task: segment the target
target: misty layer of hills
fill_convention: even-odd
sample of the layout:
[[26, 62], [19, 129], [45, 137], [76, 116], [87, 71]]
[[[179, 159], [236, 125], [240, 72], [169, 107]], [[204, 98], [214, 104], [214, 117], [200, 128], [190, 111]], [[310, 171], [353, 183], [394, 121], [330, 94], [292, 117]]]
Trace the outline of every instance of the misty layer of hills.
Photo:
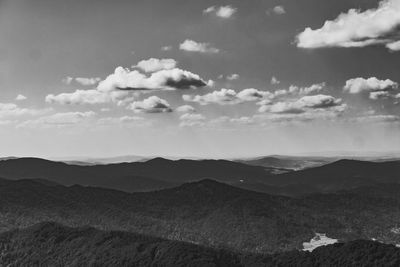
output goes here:
[[[375, 240], [392, 245], [400, 244], [400, 161], [374, 162], [342, 160], [316, 167], [276, 174], [274, 167], [254, 166], [242, 163], [222, 160], [169, 160], [158, 158], [144, 162], [125, 163], [105, 165], [80, 166], [31, 158], [0, 160], [0, 234], [0, 249], [1, 261], [17, 265], [29, 265], [47, 254], [45, 265], [49, 266], [64, 263], [74, 265], [94, 265], [98, 262], [109, 260], [119, 264], [121, 260], [132, 265], [150, 263], [154, 266], [187, 266], [187, 262], [193, 262], [193, 266], [225, 266], [252, 266], [275, 265], [312, 266], [329, 265], [344, 266], [366, 261], [379, 260], [384, 266], [398, 266], [398, 249], [375, 242], [354, 240]], [[329, 246], [311, 253], [301, 252], [303, 243], [313, 238], [317, 232], [347, 243]], [[328, 256], [345, 253], [342, 258]], [[270, 253], [281, 253], [272, 257]]]

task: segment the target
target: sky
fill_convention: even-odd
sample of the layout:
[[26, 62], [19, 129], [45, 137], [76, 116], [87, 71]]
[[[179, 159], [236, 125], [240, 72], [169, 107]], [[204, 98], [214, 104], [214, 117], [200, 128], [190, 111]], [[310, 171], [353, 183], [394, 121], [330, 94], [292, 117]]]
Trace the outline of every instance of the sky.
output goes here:
[[328, 151], [381, 152], [400, 152], [400, 32], [400, 0], [339, 0], [252, 0], [203, 1], [185, 0], [0, 0], [0, 156], [25, 156], [52, 157], [75, 156], [106, 157], [127, 155], [226, 158], [281, 154], [303, 154]]

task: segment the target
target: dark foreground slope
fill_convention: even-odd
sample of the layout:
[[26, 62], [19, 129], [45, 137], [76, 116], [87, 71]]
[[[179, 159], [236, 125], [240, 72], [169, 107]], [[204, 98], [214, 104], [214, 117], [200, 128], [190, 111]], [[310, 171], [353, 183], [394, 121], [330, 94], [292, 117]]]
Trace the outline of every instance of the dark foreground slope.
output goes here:
[[312, 253], [300, 251], [295, 251], [272, 255], [236, 253], [226, 250], [208, 248], [192, 244], [124, 232], [118, 232], [100, 231], [90, 227], [78, 228], [70, 228], [54, 223], [42, 223], [26, 229], [12, 231], [0, 234], [0, 262], [6, 266], [143, 266], [225, 266], [229, 267], [242, 266], [400, 266], [400, 249], [391, 245], [387, 245], [376, 242], [359, 240], [343, 244], [336, 244], [315, 249]]
[[0, 231], [6, 231], [16, 227], [26, 227], [44, 221], [54, 221], [71, 226], [89, 225], [106, 230], [122, 230], [175, 240], [195, 243], [212, 247], [221, 247], [243, 251], [258, 252], [275, 252], [301, 248], [303, 242], [308, 241], [317, 233], [326, 233], [328, 237], [344, 240], [365, 239], [375, 238], [388, 243], [400, 244], [400, 236], [397, 229], [400, 218], [400, 185], [391, 185], [369, 188], [360, 188], [355, 191], [342, 192], [333, 194], [319, 194], [298, 198], [274, 196], [241, 189], [210, 180], [185, 184], [175, 188], [152, 192], [131, 194], [113, 190], [78, 186], [67, 187], [53, 184], [48, 185], [40, 181], [22, 180], [18, 181], [0, 180]]

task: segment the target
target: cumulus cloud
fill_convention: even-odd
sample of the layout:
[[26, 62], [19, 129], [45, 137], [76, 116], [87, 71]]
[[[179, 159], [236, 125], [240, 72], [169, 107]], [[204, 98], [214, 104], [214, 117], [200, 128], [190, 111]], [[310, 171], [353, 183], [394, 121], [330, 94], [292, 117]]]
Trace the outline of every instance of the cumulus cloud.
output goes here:
[[237, 12], [237, 8], [235, 8], [229, 5], [225, 5], [227, 6], [222, 6], [218, 7], [214, 6], [211, 6], [203, 10], [204, 15], [205, 14], [209, 14], [212, 13], [221, 18], [222, 18], [226, 19], [231, 17]]
[[69, 76], [68, 76], [64, 78], [63, 77], [62, 82], [68, 85], [72, 84], [73, 80], [74, 81], [79, 84], [85, 86], [92, 86], [97, 84], [101, 79], [102, 78], [96, 77], [87, 78], [85, 77], [76, 77], [76, 78]]
[[236, 74], [231, 74], [226, 77], [228, 81], [229, 79], [230, 81], [239, 79], [240, 75], [235, 73]]
[[[134, 99], [134, 92], [154, 90], [176, 90], [193, 89], [203, 87], [209, 84], [209, 82], [204, 81], [200, 76], [191, 72], [177, 68], [171, 67], [175, 64], [171, 59], [163, 60], [152, 59], [149, 61], [142, 61], [137, 65], [141, 68], [148, 70], [153, 70], [154, 72], [148, 75], [136, 70], [131, 70], [120, 67], [116, 67], [115, 72], [99, 83], [96, 89], [82, 90], [77, 90], [74, 92], [57, 94], [59, 95], [50, 94], [46, 96], [46, 102], [50, 103], [67, 104], [96, 104], [115, 103], [122, 105], [132, 102]], [[171, 69], [165, 69], [157, 70], [161, 65], [165, 68]]]
[[0, 103], [0, 118], [11, 117], [23, 116], [28, 115], [34, 116], [37, 115], [42, 115], [52, 110], [50, 109], [41, 109], [23, 108], [13, 103]]
[[399, 84], [389, 79], [384, 80], [380, 80], [375, 77], [371, 77], [367, 79], [359, 77], [347, 80], [345, 85], [343, 89], [349, 93], [354, 94], [355, 94], [363, 92], [380, 91], [384, 91], [386, 90], [397, 89]]
[[180, 44], [179, 48], [182, 50], [190, 52], [209, 53], [219, 53], [220, 51], [219, 49], [214, 47], [209, 43], [201, 42], [197, 42], [193, 40], [187, 39], [185, 41]]
[[280, 82], [274, 75], [271, 79], [270, 83], [274, 85], [279, 84], [280, 84]]
[[160, 48], [162, 49], [160, 50], [164, 51], [168, 51], [172, 50], [172, 46], [164, 46]]
[[177, 112], [187, 113], [191, 113], [196, 112], [196, 110], [193, 106], [189, 105], [183, 105], [181, 106], [180, 106], [177, 108], [176, 109]]
[[72, 112], [58, 113], [47, 116], [41, 117], [37, 119], [33, 120], [29, 120], [21, 123], [17, 125], [17, 128], [38, 128], [58, 126], [65, 126], [80, 123], [95, 116], [97, 114], [91, 110], [86, 112]]
[[136, 101], [132, 103], [127, 108], [137, 113], [161, 113], [172, 112], [172, 110], [168, 102], [167, 101], [156, 96], [152, 96], [148, 98], [141, 101]]
[[133, 97], [130, 92], [127, 91], [117, 90], [105, 92], [94, 89], [88, 90], [77, 90], [71, 93], [63, 93], [56, 95], [50, 94], [45, 97], [45, 101], [48, 103], [55, 103], [65, 105], [73, 104], [77, 105], [82, 104], [100, 104], [113, 103], [111, 102], [117, 103], [120, 105], [126, 102], [133, 101]]
[[122, 127], [131, 126], [137, 126], [141, 127], [145, 126], [149, 126], [153, 123], [152, 122], [141, 117], [135, 116], [124, 116], [120, 117], [107, 117], [98, 119], [96, 123], [99, 125], [108, 126], [124, 126]]
[[79, 84], [80, 84], [84, 86], [91, 86], [96, 85], [100, 80], [101, 82], [101, 78], [97, 77], [93, 78], [77, 77], [76, 79], [75, 77], [75, 81]]
[[176, 67], [177, 63], [174, 59], [165, 59], [149, 58], [151, 59], [143, 60], [139, 61], [135, 67], [139, 68], [146, 72], [154, 72], [162, 70], [168, 70], [172, 69]]
[[297, 100], [293, 101], [282, 101], [267, 105], [263, 105], [259, 108], [259, 112], [282, 113], [297, 114], [304, 113], [312, 109], [326, 109], [334, 107], [339, 107], [344, 108], [344, 105], [341, 104], [342, 100], [336, 98], [332, 96], [319, 94], [320, 95], [304, 96]]
[[148, 76], [136, 70], [131, 70], [121, 67], [117, 67], [113, 74], [109, 75], [106, 79], [100, 82], [97, 88], [100, 91], [105, 92], [118, 89], [123, 90], [134, 90], [138, 91], [149, 90], [164, 90], [187, 89], [203, 87], [207, 85], [207, 82], [203, 80], [200, 76], [191, 72], [177, 68], [160, 70], [155, 72]]
[[21, 94], [18, 94], [16, 98], [14, 99], [17, 101], [23, 101], [27, 99], [27, 97]]
[[277, 15], [281, 15], [286, 14], [286, 11], [284, 7], [285, 6], [279, 5], [277, 6], [276, 6], [271, 9], [267, 10], [267, 14], [269, 14], [273, 13]]
[[391, 92], [398, 89], [398, 83], [393, 81], [389, 79], [384, 80], [380, 80], [375, 77], [371, 77], [367, 79], [359, 77], [347, 80], [345, 85], [343, 89], [350, 94], [369, 93], [369, 98], [375, 100], [382, 98], [388, 97], [392, 96]]
[[212, 103], [217, 104], [223, 105], [228, 104], [235, 104], [248, 101], [252, 101], [259, 100], [263, 98], [271, 95], [271, 93], [267, 91], [262, 91], [252, 88], [244, 89], [238, 93], [232, 89], [228, 89], [222, 88], [221, 90], [212, 92], [204, 95], [183, 95], [183, 101], [194, 102], [198, 103], [201, 105], [207, 105]]
[[357, 9], [350, 9], [348, 12], [340, 14], [337, 18], [331, 21], [326, 21], [322, 27], [314, 30], [308, 27], [297, 36], [297, 46], [303, 48], [339, 47], [363, 47], [371, 45], [384, 44], [390, 49], [396, 51], [398, 44], [397, 35], [393, 33], [397, 30], [400, 25], [400, 0], [382, 0], [377, 8], [362, 11]]
[[179, 118], [181, 122], [180, 125], [182, 127], [187, 127], [200, 126], [204, 125], [204, 123], [206, 119], [203, 115], [199, 114], [188, 113], [181, 115], [180, 118]]

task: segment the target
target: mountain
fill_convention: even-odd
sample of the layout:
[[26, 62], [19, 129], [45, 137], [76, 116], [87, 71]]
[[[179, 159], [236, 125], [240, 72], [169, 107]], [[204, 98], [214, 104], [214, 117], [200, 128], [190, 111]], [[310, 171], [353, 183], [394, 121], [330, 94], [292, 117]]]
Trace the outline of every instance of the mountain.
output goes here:
[[117, 164], [81, 166], [35, 158], [19, 158], [0, 161], [0, 176], [9, 179], [33, 179], [40, 178], [66, 185], [78, 184], [109, 188], [131, 192], [154, 190], [171, 187], [186, 182], [209, 178], [228, 182], [232, 181], [247, 180], [256, 181], [261, 180], [271, 172], [267, 169], [224, 160], [180, 160], [174, 161], [161, 158], [157, 158], [144, 162], [121, 163]]
[[133, 233], [110, 231], [100, 231], [91, 227], [73, 228], [50, 222], [44, 222], [25, 229], [20, 229], [0, 234], [0, 261], [6, 266], [168, 266], [230, 266], [234, 267], [247, 266], [400, 266], [400, 249], [394, 246], [371, 241], [361, 240], [319, 247], [312, 252], [294, 251], [271, 255], [234, 252], [227, 250], [209, 248], [193, 244], [162, 239]]
[[282, 169], [281, 172], [286, 172], [289, 170], [299, 170], [319, 166], [335, 161], [337, 158], [316, 157], [284, 156], [277, 155], [275, 156], [259, 157], [255, 158], [236, 160], [239, 162], [250, 165], [255, 166], [260, 166], [269, 168], [273, 168]]
[[371, 186], [380, 183], [400, 183], [400, 161], [375, 162], [352, 160], [341, 160], [321, 166], [302, 170], [269, 176], [263, 180], [264, 184], [271, 186], [284, 188], [289, 186], [293, 188], [299, 186], [304, 190], [308, 188], [309, 192], [332, 192], [366, 186]]
[[28, 180], [13, 181], [2, 179], [0, 183], [0, 232], [10, 230], [16, 227], [26, 227], [44, 221], [50, 220], [74, 227], [88, 225], [105, 230], [121, 230], [173, 240], [194, 243], [213, 248], [224, 248], [239, 251], [270, 253], [302, 248], [303, 242], [308, 241], [317, 233], [325, 233], [328, 237], [346, 241], [357, 239], [369, 239], [373, 238], [386, 243], [400, 244], [400, 237], [397, 230], [400, 219], [400, 185], [384, 185], [373, 187], [358, 188], [352, 191], [344, 191], [332, 194], [313, 194], [295, 198], [270, 195], [241, 189], [211, 180], [204, 180], [154, 192], [136, 193], [127, 193], [108, 189], [78, 186], [47, 185], [38, 181]]

